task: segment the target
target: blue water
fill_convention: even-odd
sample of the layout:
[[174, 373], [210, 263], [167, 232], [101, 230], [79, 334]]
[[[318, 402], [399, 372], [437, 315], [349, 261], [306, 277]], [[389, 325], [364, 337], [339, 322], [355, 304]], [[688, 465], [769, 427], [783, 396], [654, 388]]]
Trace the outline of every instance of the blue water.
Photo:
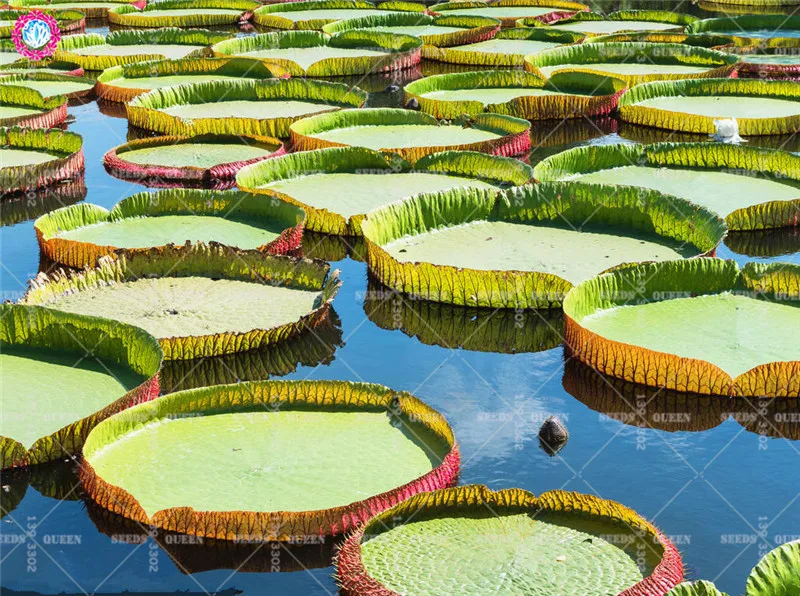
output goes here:
[[[412, 320], [429, 343], [451, 344], [447, 326], [429, 312], [396, 311], [383, 319], [373, 314], [375, 303], [364, 304], [367, 281], [365, 264], [348, 258], [334, 264], [341, 269], [344, 285], [335, 302], [343, 341], [329, 363], [301, 365], [285, 378], [336, 379], [376, 382], [413, 393], [447, 415], [455, 431], [463, 457], [462, 483], [484, 483], [492, 488], [519, 487], [537, 493], [558, 488], [590, 493], [625, 503], [656, 523], [680, 548], [689, 577], [715, 580], [720, 589], [736, 595], [742, 591], [749, 570], [765, 552], [788, 540], [800, 538], [800, 485], [796, 475], [800, 442], [771, 435], [800, 437], [800, 408], [791, 403], [777, 419], [772, 402], [731, 405], [712, 399], [689, 399], [646, 388], [616, 387], [632, 407], [625, 406], [618, 392], [566, 359], [561, 346], [536, 353], [507, 354], [451, 349], [427, 344], [397, 328], [397, 321]], [[189, 591], [200, 594], [239, 590], [247, 594], [336, 594], [329, 559], [331, 544], [307, 546], [304, 552], [290, 552], [281, 545], [230, 547], [185, 544], [185, 538], [170, 536], [145, 537], [146, 531], [88, 507], [68, 463], [39, 470], [34, 478], [3, 474], [3, 508], [16, 507], [0, 521], [0, 581], [4, 590], [49, 594]], [[126, 120], [102, 115], [95, 103], [72, 107], [69, 129], [85, 136], [87, 201], [109, 207], [142, 187], [107, 176], [100, 161], [104, 152], [126, 140]], [[0, 290], [4, 300], [16, 300], [40, 268], [32, 221], [1, 228]], [[643, 138], [643, 133], [607, 120], [563, 125], [535, 124], [533, 161], [576, 144]], [[550, 457], [538, 446], [537, 428], [548, 415], [558, 415], [570, 429], [570, 441], [556, 457]], [[778, 260], [800, 263], [800, 234], [788, 232], [777, 240], [786, 248]], [[374, 94], [372, 105], [399, 105], [400, 93]], [[753, 259], [722, 246], [718, 255], [744, 263]], [[545, 325], [536, 313], [523, 313], [518, 325]], [[568, 128], [573, 138], [555, 143]], [[734, 418], [751, 423], [748, 429]]]

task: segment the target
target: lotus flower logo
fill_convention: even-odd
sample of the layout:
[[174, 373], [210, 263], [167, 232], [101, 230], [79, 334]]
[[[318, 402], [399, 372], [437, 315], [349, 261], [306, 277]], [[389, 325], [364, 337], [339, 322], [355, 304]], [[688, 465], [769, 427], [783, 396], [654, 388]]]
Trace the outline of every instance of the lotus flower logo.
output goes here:
[[22, 29], [22, 39], [25, 44], [32, 48], [38, 49], [47, 44], [51, 37], [50, 27], [42, 20], [36, 19], [27, 22]]
[[60, 37], [60, 32], [56, 20], [51, 15], [36, 11], [32, 11], [19, 17], [15, 23], [12, 38], [17, 52], [26, 57], [35, 60], [39, 60], [51, 56], [57, 48]]

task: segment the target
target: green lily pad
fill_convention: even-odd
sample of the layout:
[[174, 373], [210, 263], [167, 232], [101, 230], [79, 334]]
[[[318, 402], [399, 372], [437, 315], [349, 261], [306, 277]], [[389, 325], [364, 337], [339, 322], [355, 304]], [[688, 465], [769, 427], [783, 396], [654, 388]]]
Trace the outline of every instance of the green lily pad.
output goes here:
[[[291, 411], [234, 413], [186, 418], [147, 425], [141, 431], [106, 447], [90, 459], [95, 471], [107, 481], [134, 494], [149, 516], [162, 509], [189, 506], [199, 511], [310, 511], [341, 506], [393, 489], [431, 471], [432, 463], [424, 446], [431, 437], [420, 437], [415, 441], [393, 426], [391, 418], [379, 412], [313, 412]], [[341, 465], [347, 453], [357, 445], [368, 445], [358, 466]], [[306, 451], [295, 447], [310, 435], [314, 436], [315, 449]], [[206, 477], [212, 469], [215, 481], [210, 487]], [[142, 465], [142, 453], [150, 453], [147, 466]], [[236, 491], [216, 490], [219, 486], [236, 487]], [[304, 471], [302, 475], [295, 473], [301, 466]], [[314, 485], [326, 490], [313, 490]]]
[[257, 9], [254, 14], [254, 22], [262, 26], [280, 29], [311, 30], [320, 30], [324, 25], [339, 21], [367, 17], [374, 15], [404, 14], [398, 11], [379, 10], [373, 3], [359, 0], [324, 0], [322, 1], [306, 1], [287, 3], [278, 3], [268, 4]]
[[212, 49], [215, 55], [222, 57], [232, 56], [261, 60], [282, 65], [294, 76], [323, 76], [362, 75], [406, 69], [419, 63], [422, 40], [415, 37], [359, 30], [349, 30], [329, 36], [317, 31], [286, 31], [232, 39], [215, 44]]
[[172, 27], [186, 28], [236, 24], [247, 21], [259, 4], [249, 0], [163, 0], [156, 3], [148, 3], [142, 10], [129, 5], [112, 8], [108, 12], [109, 21], [113, 24], [131, 27], [157, 28]]
[[800, 176], [795, 174], [800, 164], [800, 158], [790, 153], [741, 145], [724, 145], [705, 143], [662, 143], [645, 146], [614, 145], [577, 148], [549, 157], [538, 164], [535, 171], [535, 179], [634, 186], [653, 189], [689, 200], [714, 212], [725, 219], [732, 230], [766, 229], [792, 225], [800, 212]]
[[579, 21], [561, 24], [557, 22], [551, 26], [556, 29], [596, 35], [600, 35], [611, 34], [624, 31], [626, 32], [641, 31], [664, 31], [676, 28], [676, 24], [654, 21], [627, 20], [622, 19], [618, 20], [595, 20]]
[[688, 132], [716, 134], [716, 120], [737, 119], [739, 135], [769, 135], [790, 133], [794, 132], [800, 119], [800, 93], [791, 82], [776, 80], [744, 79], [728, 78], [654, 82], [638, 86], [629, 90], [620, 98], [619, 107], [620, 116], [624, 121], [658, 128]]
[[173, 59], [181, 59], [190, 56], [202, 56], [211, 44], [227, 39], [230, 35], [199, 29], [180, 29], [173, 27], [165, 27], [153, 30], [122, 30], [113, 32], [105, 36], [93, 33], [69, 36], [62, 39], [54, 57], [58, 60], [76, 63], [86, 70], [101, 71], [120, 65], [139, 64], [154, 60]]
[[494, 492], [482, 486], [462, 486], [417, 496], [372, 518], [344, 542], [337, 558], [337, 579], [347, 593], [363, 594], [365, 585], [372, 591], [408, 594], [512, 594], [549, 595], [647, 593], [648, 585], [673, 586], [682, 579], [681, 559], [669, 541], [638, 515], [619, 504], [576, 493], [552, 491], [538, 497], [517, 488]]
[[[710, 259], [644, 264], [618, 270], [587, 281], [575, 288], [565, 300], [564, 309], [567, 316], [566, 343], [579, 347], [575, 356], [598, 370], [633, 382], [683, 391], [719, 395], [794, 397], [800, 395], [796, 372], [800, 364], [800, 346], [794, 337], [800, 321], [800, 271], [796, 265], [777, 263], [766, 265], [750, 263], [740, 271], [734, 262]], [[633, 295], [623, 288], [638, 288]]]
[[74, 49], [70, 52], [80, 56], [112, 56], [119, 57], [144, 55], [158, 55], [163, 56], [168, 59], [174, 59], [183, 58], [204, 48], [205, 46], [169, 44], [154, 44], [118, 45], [100, 44], [98, 45]]
[[494, 186], [478, 179], [421, 172], [408, 173], [366, 174], [352, 173], [314, 174], [272, 183], [261, 188], [290, 196], [299, 202], [306, 203], [316, 208], [338, 213], [346, 218], [367, 212], [377, 207], [418, 193], [433, 192], [461, 187], [491, 188]]
[[[591, 63], [590, 69], [597, 71], [607, 72], [612, 75], [650, 75], [654, 76], [665, 75], [691, 75], [700, 74], [708, 71], [708, 67], [687, 65], [671, 64], [633, 63], [605, 62]], [[557, 72], [567, 70], [574, 70], [588, 67], [588, 65], [579, 63], [570, 64], [566, 63], [555, 66], [542, 67], [538, 69], [548, 77]]]
[[[331, 304], [340, 284], [337, 273], [328, 277], [329, 265], [320, 262], [264, 254], [260, 251], [236, 249], [215, 243], [197, 243], [184, 246], [165, 246], [158, 250], [130, 251], [120, 254], [117, 259], [98, 258], [99, 267], [70, 275], [58, 274], [43, 276], [24, 298], [24, 303], [45, 305], [64, 312], [104, 314], [117, 321], [128, 322], [148, 330], [160, 340], [166, 359], [187, 359], [236, 353], [273, 344], [293, 337], [327, 317]], [[105, 248], [86, 244], [88, 254], [102, 255]]]
[[657, 97], [637, 102], [636, 105], [642, 107], [683, 113], [719, 119], [734, 118], [738, 119], [751, 118], [758, 118], [768, 115], [775, 118], [782, 118], [800, 115], [800, 101], [767, 97], [740, 97], [713, 95], [701, 97]]
[[58, 159], [59, 155], [30, 149], [19, 149], [7, 147], [0, 147], [0, 163], [2, 167], [19, 166], [26, 166], [45, 163]]
[[[530, 226], [498, 221], [483, 221], [445, 229], [438, 229], [412, 237], [397, 240], [382, 247], [399, 262], [406, 263], [423, 262], [435, 265], [487, 270], [539, 271], [558, 276], [574, 284], [589, 278], [614, 265], [626, 262], [669, 260], [697, 255], [697, 250], [678, 241], [669, 241], [654, 234], [623, 233], [613, 226], [589, 225], [578, 231], [567, 228]], [[465, 246], [474, 247], [467, 253], [460, 249]]]
[[157, 397], [158, 385], [152, 381], [161, 364], [162, 354], [153, 337], [138, 329], [94, 316], [76, 316], [37, 307], [5, 304], [0, 307], [2, 326], [0, 333], [2, 378], [0, 384], [3, 416], [0, 422], [0, 448], [2, 469], [44, 462], [79, 453], [89, 430], [102, 419], [132, 404]]
[[220, 81], [157, 89], [137, 97], [128, 104], [128, 118], [130, 123], [144, 129], [173, 135], [190, 136], [208, 134], [247, 135], [253, 137], [266, 136], [283, 138], [289, 136], [289, 128], [292, 123], [307, 116], [340, 110], [346, 107], [357, 107], [365, 101], [367, 93], [343, 84], [297, 78], [287, 79]]
[[[29, 449], [39, 438], [52, 434], [65, 426], [90, 415], [123, 396], [143, 382], [145, 378], [126, 366], [93, 358], [84, 358], [82, 354], [61, 352], [57, 350], [19, 346], [4, 346], [0, 359], [0, 365], [3, 371], [0, 392], [3, 396], [3, 419], [0, 425], [0, 435], [13, 438]], [[30, 416], [32, 410], [48, 413], [43, 416]]]
[[622, 42], [586, 43], [547, 50], [525, 57], [525, 69], [537, 75], [547, 77], [554, 73], [566, 71], [601, 73], [623, 79], [631, 86], [653, 81], [723, 77], [729, 77], [739, 60], [736, 56], [711, 49], [678, 43]]
[[183, 168], [189, 167], [206, 169], [224, 163], [257, 159], [272, 155], [274, 151], [262, 147], [238, 143], [191, 143], [191, 153], [187, 151], [187, 145], [163, 145], [125, 151], [125, 160], [138, 165], [163, 164], [167, 166]]
[[539, 17], [553, 12], [558, 8], [542, 6], [541, 7], [531, 6], [486, 6], [488, 7], [434, 9], [437, 14], [450, 15], [458, 15], [479, 16], [500, 19], [521, 19], [531, 17]]
[[611, 340], [623, 342], [656, 351], [675, 354], [683, 358], [703, 359], [714, 363], [733, 378], [757, 366], [778, 360], [800, 360], [800, 345], [793, 338], [800, 323], [800, 308], [727, 293], [711, 295], [674, 299], [633, 306], [623, 306], [597, 312], [584, 318], [581, 324], [591, 331]]
[[510, 159], [469, 152], [445, 152], [420, 160], [413, 168], [400, 160], [391, 160], [377, 152], [360, 147], [325, 149], [284, 156], [271, 163], [256, 164], [243, 169], [237, 176], [237, 185], [246, 191], [289, 201], [303, 208], [308, 216], [307, 229], [321, 232], [361, 236], [360, 223], [365, 213], [377, 207], [424, 192], [432, 192], [467, 187], [489, 189], [498, 189], [498, 185], [521, 184], [530, 179], [531, 169]]
[[214, 242], [247, 250], [252, 249], [283, 253], [295, 250], [299, 244], [299, 234], [304, 216], [301, 210], [278, 199], [269, 203], [249, 194], [233, 191], [170, 189], [154, 193], [140, 193], [124, 199], [110, 211], [98, 206], [87, 204], [60, 209], [39, 219], [35, 224], [43, 253], [53, 260], [75, 267], [93, 266], [99, 257], [111, 254], [131, 254], [171, 244], [179, 246], [194, 242]]
[[[369, 212], [361, 227], [367, 240], [370, 270], [386, 285], [421, 298], [472, 306], [506, 307], [521, 299], [527, 307], [545, 308], [559, 305], [566, 288], [607, 270], [630, 262], [671, 260], [707, 254], [721, 239], [724, 227], [720, 218], [678, 199], [651, 190], [645, 201], [639, 189], [543, 182], [511, 189], [498, 195], [479, 189], [459, 189], [434, 195], [422, 195]], [[687, 227], [686, 216], [695, 220]]]
[[35, 90], [45, 98], [51, 98], [57, 96], [62, 96], [70, 98], [80, 98], [91, 94], [95, 86], [95, 81], [89, 78], [39, 71], [37, 72], [28, 72], [0, 77], [0, 84], [7, 84], [29, 88]]
[[[398, 394], [382, 386], [338, 381], [263, 381], [196, 389], [168, 395], [151, 406], [136, 408], [115, 418], [90, 436], [84, 455], [97, 481], [89, 491], [103, 504], [111, 493], [122, 496], [124, 504], [113, 509], [137, 521], [146, 519], [158, 527], [175, 531], [175, 514], [182, 518], [182, 528], [196, 535], [230, 539], [239, 527], [238, 537], [292, 536], [302, 528], [316, 535], [336, 534], [353, 526], [355, 518], [399, 501], [403, 494], [415, 494], [428, 482], [435, 486], [452, 480], [455, 473], [451, 461], [456, 454], [451, 432], [441, 415], [407, 394]], [[347, 465], [347, 455], [355, 450], [365, 451], [358, 466]], [[297, 448], [313, 434], [314, 448]], [[248, 518], [255, 521], [246, 531], [240, 522]], [[188, 507], [193, 512], [186, 516], [179, 512]]]
[[446, 150], [472, 150], [501, 155], [518, 155], [528, 150], [530, 145], [529, 131], [531, 125], [526, 121], [512, 117], [490, 114], [478, 114], [474, 119], [461, 123], [441, 123], [431, 116], [407, 110], [377, 108], [318, 115], [295, 123], [290, 128], [292, 144], [297, 149], [303, 150], [336, 146], [357, 146], [396, 153], [412, 163], [425, 155]]

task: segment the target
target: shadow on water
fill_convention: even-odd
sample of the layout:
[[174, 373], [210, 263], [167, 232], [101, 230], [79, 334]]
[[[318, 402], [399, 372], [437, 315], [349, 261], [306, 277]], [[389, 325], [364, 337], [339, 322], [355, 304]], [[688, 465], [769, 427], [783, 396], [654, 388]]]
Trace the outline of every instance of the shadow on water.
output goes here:
[[529, 353], [547, 350], [557, 347], [561, 344], [563, 333], [563, 314], [561, 310], [523, 310], [470, 308], [416, 299], [388, 288], [370, 277], [363, 307], [368, 318], [380, 328], [388, 330], [399, 330], [407, 336], [416, 338], [424, 344], [482, 352], [511, 353], [525, 352]]
[[334, 262], [341, 261], [347, 258], [360, 262], [366, 262], [366, 245], [363, 237], [331, 235], [314, 232], [304, 231], [302, 251], [304, 257]]
[[791, 255], [800, 251], [800, 228], [795, 227], [756, 231], [738, 232], [729, 231], [723, 243], [732, 251], [741, 255], [760, 258], [767, 258]]
[[236, 354], [187, 360], [164, 361], [160, 375], [161, 389], [163, 394], [199, 387], [262, 380], [293, 373], [299, 366], [314, 367], [320, 365], [329, 365], [335, 358], [336, 350], [344, 345], [340, 320], [332, 308], [325, 321], [313, 329], [308, 329], [299, 336], [265, 348]]
[[81, 489], [77, 471], [77, 465], [75, 461], [68, 459], [30, 467], [6, 470], [2, 471], [2, 488], [0, 492], [0, 519], [13, 512], [31, 487], [43, 496], [54, 499], [76, 501], [81, 497]]
[[654, 429], [672, 432], [696, 432], [709, 430], [721, 424], [729, 416], [729, 400], [725, 398], [682, 393], [635, 384], [604, 375], [574, 359], [568, 359], [565, 364], [562, 386], [568, 393], [591, 409], [611, 419], [633, 427]]
[[138, 545], [152, 539], [170, 558], [178, 570], [185, 575], [221, 569], [247, 573], [283, 573], [331, 567], [333, 556], [341, 540], [327, 536], [310, 536], [298, 537], [292, 542], [255, 542], [219, 540], [161, 530], [144, 525], [113, 513], [88, 500], [86, 506], [88, 517], [98, 530], [116, 543]]
[[22, 192], [3, 196], [0, 200], [0, 225], [9, 226], [35, 219], [53, 210], [80, 202], [88, 195], [83, 175], [75, 179], [26, 192]]
[[734, 420], [750, 433], [768, 438], [800, 440], [800, 400], [784, 398], [755, 398], [710, 396], [679, 392], [636, 384], [602, 374], [574, 359], [565, 362], [562, 384], [566, 392], [591, 409], [628, 426], [672, 432], [699, 432], [711, 430], [729, 419]]

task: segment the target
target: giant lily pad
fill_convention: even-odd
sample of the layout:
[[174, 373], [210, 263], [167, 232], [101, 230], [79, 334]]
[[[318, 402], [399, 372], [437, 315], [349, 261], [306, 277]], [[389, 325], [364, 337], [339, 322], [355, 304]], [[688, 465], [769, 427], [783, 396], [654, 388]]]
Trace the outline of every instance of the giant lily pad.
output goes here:
[[226, 81], [246, 79], [261, 80], [277, 77], [289, 77], [288, 70], [278, 65], [249, 59], [195, 58], [167, 60], [122, 65], [106, 69], [97, 79], [97, 97], [105, 101], [125, 103], [137, 96], [154, 89], [186, 84], [215, 81]]
[[328, 23], [322, 29], [327, 35], [355, 29], [419, 37], [426, 44], [438, 47], [448, 47], [480, 42], [491, 38], [500, 30], [500, 21], [488, 17], [452, 16], [433, 17], [425, 14], [409, 12], [401, 13], [371, 14], [367, 16]]
[[0, 308], [0, 336], [2, 371], [2, 420], [0, 424], [0, 464], [3, 469], [41, 463], [79, 453], [90, 430], [99, 422], [114, 413], [158, 395], [157, 373], [161, 364], [162, 354], [155, 339], [139, 328], [96, 317], [75, 315], [32, 306], [2, 304]]
[[12, 64], [22, 59], [24, 57], [17, 53], [13, 41], [6, 39], [0, 39], [0, 68], [2, 68]]
[[490, 39], [453, 47], [436, 47], [427, 45], [423, 47], [423, 58], [441, 62], [473, 66], [506, 67], [523, 65], [525, 56], [567, 44], [580, 43], [585, 37], [580, 34], [554, 30], [547, 28], [511, 28], [502, 30]]
[[520, 311], [463, 307], [422, 300], [413, 300], [370, 279], [363, 306], [364, 311], [368, 318], [379, 327], [388, 331], [398, 330], [410, 337], [414, 337], [424, 344], [438, 346], [448, 349], [460, 349], [482, 352], [509, 353], [523, 353], [538, 352], [555, 348], [561, 345], [563, 333], [563, 312], [559, 309]]
[[185, 31], [174, 28], [167, 28], [154, 31], [117, 31], [105, 36], [94, 33], [64, 37], [60, 43], [55, 55], [56, 59], [78, 64], [86, 70], [99, 71], [123, 64], [136, 64], [151, 60], [176, 59], [192, 56], [202, 56], [210, 45], [228, 38], [228, 35], [209, 31], [199, 30]]
[[426, 155], [447, 150], [470, 150], [506, 156], [521, 155], [530, 149], [529, 123], [520, 119], [494, 114], [481, 114], [472, 119], [461, 123], [443, 124], [427, 114], [401, 109], [375, 108], [317, 115], [294, 123], [290, 128], [292, 148], [301, 151], [329, 147], [360, 146], [375, 150], [397, 153], [406, 160], [413, 162]]
[[565, 0], [498, 0], [487, 2], [469, 0], [440, 3], [430, 7], [430, 12], [435, 15], [452, 15], [481, 16], [499, 19], [504, 27], [515, 27], [518, 20], [526, 18], [534, 18], [544, 23], [549, 23], [573, 15], [577, 12], [589, 10], [587, 5]]
[[83, 77], [34, 71], [23, 73], [0, 76], [0, 85], [9, 84], [34, 89], [47, 99], [57, 96], [63, 96], [70, 99], [81, 99], [91, 95], [95, 87], [95, 81], [87, 77]]
[[284, 254], [298, 249], [302, 238], [303, 210], [278, 199], [267, 201], [250, 194], [236, 191], [212, 191], [181, 189], [169, 189], [152, 194], [145, 192], [126, 198], [109, 211], [99, 206], [86, 203], [59, 209], [38, 219], [35, 228], [42, 252], [53, 261], [77, 268], [96, 265], [101, 257], [108, 255], [147, 253], [157, 246], [159, 250], [166, 245], [182, 246], [190, 242], [214, 242], [247, 250], [257, 250], [272, 254]]
[[359, 596], [374, 594], [452, 594], [455, 585], [460, 594], [524, 594], [558, 596], [570, 596], [574, 594], [624, 594], [628, 596], [649, 596], [662, 593], [684, 579], [680, 554], [670, 541], [645, 519], [623, 505], [594, 496], [557, 490], [537, 496], [519, 489], [492, 491], [483, 486], [471, 485], [420, 494], [372, 518], [347, 538], [336, 559], [336, 577], [346, 593]]
[[2, 51], [2, 45], [0, 42], [0, 74], [7, 75], [17, 74], [22, 75], [44, 73], [55, 75], [64, 75], [82, 77], [85, 73], [83, 68], [79, 64], [58, 60], [45, 59], [43, 60], [34, 60], [24, 59], [18, 55], [16, 56], [21, 59], [12, 62], [4, 63], [3, 59], [12, 54]]
[[738, 57], [715, 50], [681, 44], [634, 42], [587, 44], [546, 50], [525, 58], [525, 69], [544, 77], [563, 71], [600, 74], [625, 80], [631, 86], [651, 81], [703, 78], [726, 77], [730, 75], [739, 61]]
[[320, 30], [327, 24], [341, 20], [357, 18], [378, 14], [389, 14], [372, 3], [361, 0], [319, 0], [313, 1], [281, 2], [260, 7], [255, 11], [254, 22], [259, 25], [276, 29]]
[[577, 358], [604, 373], [637, 383], [703, 394], [784, 397], [800, 397], [800, 344], [796, 340], [796, 331], [800, 322], [800, 267], [786, 263], [764, 264], [750, 263], [740, 270], [734, 262], [714, 259], [645, 264], [599, 276], [577, 286], [565, 300], [566, 326], [565, 342]]
[[299, 366], [312, 367], [331, 363], [334, 359], [337, 348], [343, 345], [342, 329], [337, 314], [331, 309], [328, 317], [320, 321], [311, 332], [303, 333], [294, 338], [261, 348], [239, 353], [191, 360], [171, 360], [164, 363], [159, 376], [162, 393], [170, 393], [200, 387], [238, 383], [244, 381], [259, 381], [287, 375], [295, 371]]
[[260, 4], [251, 0], [161, 0], [157, 2], [149, 3], [142, 9], [129, 5], [120, 6], [109, 9], [108, 14], [109, 21], [113, 24], [131, 27], [156, 28], [169, 27], [204, 27], [245, 23], [251, 19], [253, 12]]
[[[767, 553], [751, 571], [748, 577], [744, 596], [792, 596], [800, 591], [800, 577], [797, 573], [797, 568], [800, 563], [800, 540], [795, 540], [781, 545]], [[682, 583], [667, 593], [667, 596], [728, 596], [718, 590], [711, 581], [702, 581]]]
[[419, 193], [467, 187], [498, 189], [498, 185], [518, 185], [529, 181], [533, 172], [528, 166], [516, 160], [473, 152], [448, 152], [431, 155], [421, 159], [412, 167], [401, 159], [390, 159], [373, 150], [359, 147], [339, 147], [291, 154], [270, 162], [247, 167], [237, 175], [237, 184], [241, 189], [291, 202], [304, 209], [308, 216], [307, 228], [314, 231], [342, 235], [361, 235], [360, 223], [365, 213], [373, 209]]
[[129, 2], [109, 0], [48, 0], [46, 3], [41, 0], [12, 0], [11, 5], [16, 8], [25, 8], [31, 10], [49, 11], [54, 9], [65, 10], [74, 10], [82, 13], [89, 19], [103, 19], [107, 18], [109, 10], [116, 7], [127, 5]]
[[689, 200], [721, 215], [731, 230], [748, 230], [795, 226], [800, 219], [800, 158], [792, 153], [742, 145], [711, 143], [662, 143], [651, 145], [599, 145], [575, 148], [548, 158], [536, 165], [535, 174], [536, 180], [554, 180], [636, 186], [654, 189]]
[[[83, 13], [75, 10], [49, 10], [48, 12], [55, 18], [61, 33], [64, 34], [74, 33], [83, 31], [85, 27], [85, 17]], [[4, 10], [0, 9], [0, 38], [11, 38], [15, 24], [18, 18], [28, 13], [28, 9], [18, 10]]]
[[153, 90], [132, 100], [127, 107], [129, 123], [134, 126], [168, 135], [189, 136], [204, 134], [220, 134], [288, 138], [291, 124], [310, 115], [359, 107], [366, 102], [367, 93], [343, 84], [301, 79], [274, 79], [262, 81], [245, 80], [237, 81], [214, 81]]
[[282, 65], [294, 76], [325, 76], [358, 75], [401, 70], [419, 64], [422, 41], [414, 37], [389, 33], [353, 30], [336, 34], [331, 37], [317, 31], [291, 31], [236, 38], [216, 44], [213, 48], [215, 56], [234, 56], [257, 59]]
[[739, 47], [728, 48], [724, 50], [740, 56], [742, 61], [737, 69], [740, 77], [747, 78], [775, 79], [786, 78], [796, 80], [800, 75], [800, 49], [792, 47], [787, 47], [739, 46]]
[[369, 212], [361, 227], [367, 242], [369, 271], [385, 285], [418, 298], [461, 305], [498, 308], [557, 308], [571, 286], [605, 270], [636, 261], [657, 261], [711, 254], [724, 235], [724, 222], [706, 210], [679, 199], [655, 191], [599, 185], [589, 186], [561, 183], [542, 183], [509, 189], [499, 195], [480, 189], [461, 189], [428, 195], [421, 195]]
[[438, 118], [456, 118], [463, 114], [474, 115], [486, 112], [504, 114], [530, 120], [557, 119], [604, 115], [614, 110], [619, 97], [627, 88], [623, 81], [601, 75], [569, 73], [557, 73], [546, 81], [532, 74], [518, 71], [474, 71], [470, 73], [448, 74], [428, 77], [408, 84], [404, 89], [406, 101], [413, 98], [419, 105], [421, 110]]
[[793, 133], [800, 127], [800, 87], [791, 82], [748, 79], [711, 79], [704, 80], [657, 82], [639, 86], [629, 90], [619, 99], [619, 111], [622, 119], [630, 123], [677, 131], [712, 134], [716, 132], [715, 120], [736, 119], [741, 135], [767, 135]]
[[[620, 10], [604, 16], [596, 13], [586, 12], [581, 12], [569, 18], [561, 19], [552, 25], [553, 28], [580, 33], [589, 36], [607, 35], [621, 32], [656, 31], [681, 31], [688, 25], [696, 21], [696, 17], [678, 12], [653, 10]], [[541, 21], [524, 19], [519, 25], [541, 26]]]
[[0, 84], [0, 127], [7, 127], [16, 126], [39, 129], [44, 128], [53, 128], [64, 123], [67, 116], [67, 99], [61, 95], [45, 98], [36, 90], [29, 87], [10, 84]]
[[744, 15], [740, 16], [706, 19], [694, 22], [687, 28], [687, 32], [693, 34], [707, 34], [727, 36], [733, 39], [736, 44], [741, 46], [756, 45], [771, 47], [800, 47], [800, 16], [770, 15]]
[[56, 273], [51, 276], [40, 273], [23, 300], [26, 304], [39, 304], [70, 312], [103, 315], [144, 328], [159, 338], [167, 360], [188, 359], [234, 353], [263, 347], [295, 336], [324, 319], [340, 284], [337, 272], [329, 276], [329, 266], [322, 262], [270, 255], [254, 250], [240, 250], [213, 243], [209, 245], [199, 243], [185, 247], [166, 246], [162, 250], [121, 256], [116, 261], [104, 256], [97, 268], [70, 275]]
[[[334, 535], [350, 531], [373, 514], [417, 493], [451, 485], [458, 475], [459, 457], [451, 429], [440, 414], [412, 396], [377, 385], [339, 381], [263, 381], [190, 390], [169, 395], [112, 418], [88, 437], [81, 477], [88, 494], [101, 505], [140, 523], [210, 538], [234, 540], [284, 540], [295, 535]], [[359, 451], [359, 466], [349, 465], [348, 456]], [[314, 448], [304, 449], [310, 434], [314, 433]]]
[[84, 168], [83, 141], [79, 135], [58, 129], [35, 129], [14, 127], [0, 129], [0, 195], [39, 188], [57, 182], [64, 181], [78, 177]]
[[284, 145], [277, 139], [260, 138], [253, 139], [237, 136], [204, 135], [196, 137], [174, 137], [166, 136], [136, 140], [111, 149], [105, 154], [103, 161], [107, 171], [117, 177], [138, 182], [147, 186], [162, 187], [200, 187], [220, 189], [233, 188], [236, 173], [243, 167], [285, 154]]
[[701, 395], [641, 385], [603, 374], [574, 359], [569, 359], [565, 361], [562, 385], [566, 392], [585, 405], [600, 414], [608, 421], [615, 421], [631, 427], [654, 429], [669, 432], [703, 432], [717, 427], [729, 418], [731, 404], [729, 399], [716, 396]]

